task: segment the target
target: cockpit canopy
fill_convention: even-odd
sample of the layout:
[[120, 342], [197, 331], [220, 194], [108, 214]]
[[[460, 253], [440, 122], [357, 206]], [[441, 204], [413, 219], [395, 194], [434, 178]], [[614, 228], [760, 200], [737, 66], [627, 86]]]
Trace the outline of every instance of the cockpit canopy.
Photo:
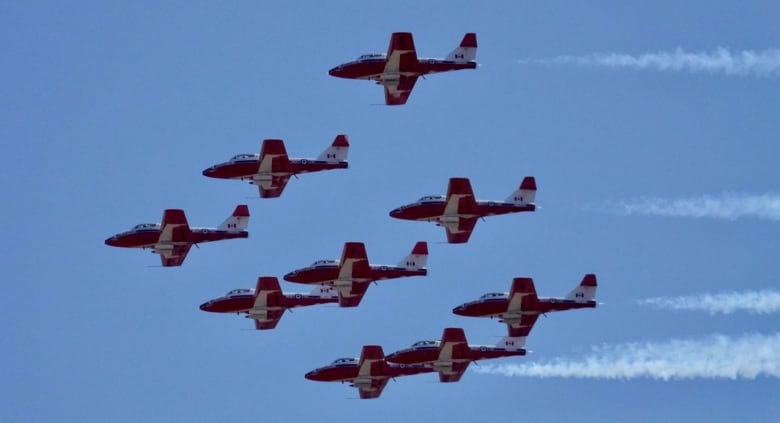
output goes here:
[[335, 360], [334, 360], [332, 364], [334, 365], [345, 364], [353, 363], [357, 363], [359, 360], [355, 358], [340, 358]]
[[259, 154], [238, 154], [231, 158], [230, 161], [231, 162], [245, 161], [252, 160], [257, 160], [259, 156]]
[[419, 341], [414, 343], [412, 346], [413, 347], [433, 346], [435, 346], [439, 345], [439, 341], [425, 340], [421, 341]]
[[226, 295], [228, 297], [237, 295], [248, 294], [252, 293], [252, 290], [243, 288], [241, 289], [234, 289], [228, 292]]
[[373, 59], [383, 59], [387, 56], [383, 53], [373, 53], [369, 54], [364, 54], [358, 57], [358, 61]]
[[142, 224], [134, 225], [133, 230], [154, 229], [158, 229], [160, 228], [160, 224], [156, 223], [144, 223]]
[[508, 298], [508, 293], [486, 293], [479, 298], [481, 299], [500, 298]]
[[435, 201], [440, 201], [445, 199], [445, 196], [437, 195], [432, 195], [428, 196], [425, 196], [420, 198], [417, 202], [420, 203]]
[[328, 259], [326, 260], [318, 260], [313, 263], [312, 263], [311, 267], [315, 267], [322, 266], [338, 264], [339, 262], [338, 260]]

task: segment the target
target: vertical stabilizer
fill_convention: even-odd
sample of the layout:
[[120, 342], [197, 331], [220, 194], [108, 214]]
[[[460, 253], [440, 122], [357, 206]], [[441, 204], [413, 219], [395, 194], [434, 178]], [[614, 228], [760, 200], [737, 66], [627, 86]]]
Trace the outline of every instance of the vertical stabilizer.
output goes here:
[[335, 139], [331, 145], [317, 157], [317, 160], [336, 163], [340, 162], [347, 161], [349, 145], [348, 139], [346, 135], [340, 134]]
[[580, 284], [567, 295], [565, 299], [574, 300], [580, 302], [591, 301], [595, 300], [597, 287], [597, 280], [595, 274], [586, 274]]
[[476, 33], [467, 33], [462, 40], [459, 46], [453, 50], [446, 56], [446, 60], [453, 61], [457, 63], [464, 63], [476, 61], [477, 45]]
[[535, 197], [537, 189], [535, 178], [530, 176], [524, 178], [519, 188], [510, 195], [505, 201], [508, 203], [512, 203], [519, 206], [531, 205], [535, 204]]
[[423, 269], [427, 266], [428, 250], [427, 242], [423, 241], [418, 241], [415, 245], [411, 253], [398, 263], [399, 267], [403, 267], [409, 270], [416, 270]]
[[242, 232], [247, 230], [249, 219], [249, 210], [247, 205], [238, 205], [231, 216], [226, 219], [217, 229], [221, 231], [234, 232]]

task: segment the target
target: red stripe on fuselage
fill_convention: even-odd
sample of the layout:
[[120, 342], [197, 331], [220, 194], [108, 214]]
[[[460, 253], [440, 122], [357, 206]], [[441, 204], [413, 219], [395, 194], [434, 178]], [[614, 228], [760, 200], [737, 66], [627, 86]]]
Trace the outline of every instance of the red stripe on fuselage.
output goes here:
[[[461, 316], [478, 317], [492, 317], [499, 316], [507, 311], [509, 300], [505, 299], [502, 300], [494, 300], [476, 301], [462, 305], [453, 309], [453, 313]], [[585, 303], [562, 299], [551, 299], [539, 299], [534, 308], [521, 310], [524, 313], [543, 313], [585, 308], [596, 308], [596, 301], [590, 301]]]
[[[447, 202], [434, 202], [436, 203], [413, 204], [400, 207], [390, 212], [390, 216], [395, 218], [407, 220], [438, 220], [444, 213]], [[467, 215], [469, 217], [482, 217], [520, 212], [535, 211], [535, 205], [526, 205], [520, 206], [508, 203], [489, 201], [479, 201], [473, 212]]]
[[[345, 63], [334, 68], [329, 71], [329, 75], [336, 77], [351, 79], [368, 79], [377, 80], [384, 71], [386, 64], [385, 59], [370, 59], [365, 61], [356, 61]], [[458, 63], [451, 61], [436, 59], [425, 59], [419, 59], [417, 64], [410, 69], [403, 69], [400, 73], [407, 74], [413, 74], [419, 76], [428, 74], [467, 69], [475, 69], [477, 66], [476, 62]]]
[[[203, 175], [208, 177], [224, 179], [249, 179], [258, 173], [259, 166], [259, 162], [237, 163], [232, 163], [226, 162], [211, 167], [203, 171]], [[291, 175], [337, 169], [344, 169], [348, 168], [348, 162], [344, 161], [336, 163], [310, 159], [291, 159], [283, 169], [274, 169], [273, 173], [279, 176], [283, 174]]]
[[[339, 271], [339, 266], [325, 266], [314, 268], [304, 268], [291, 272], [284, 276], [284, 280], [291, 282], [314, 284], [319, 283], [328, 283], [338, 279]], [[393, 266], [375, 265], [371, 265], [368, 281], [427, 275], [427, 269], [410, 270]]]
[[[145, 248], [154, 246], [159, 240], [160, 230], [147, 231], [131, 232], [120, 234], [106, 240], [106, 244], [112, 246], [128, 248]], [[239, 238], [248, 238], [248, 231], [238, 232], [231, 232], [221, 231], [214, 229], [195, 229], [185, 234], [184, 238], [176, 243], [189, 243], [194, 244], [224, 240]]]

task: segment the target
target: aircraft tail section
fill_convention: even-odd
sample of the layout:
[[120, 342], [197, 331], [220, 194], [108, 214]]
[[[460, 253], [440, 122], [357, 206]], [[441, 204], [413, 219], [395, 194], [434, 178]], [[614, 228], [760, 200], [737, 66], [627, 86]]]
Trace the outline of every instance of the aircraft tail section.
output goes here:
[[221, 231], [234, 232], [242, 232], [247, 230], [249, 221], [249, 210], [247, 205], [238, 205], [231, 216], [226, 219], [217, 229]]
[[427, 242], [423, 241], [418, 241], [415, 245], [411, 253], [399, 262], [399, 267], [403, 267], [409, 270], [416, 270], [423, 269], [427, 266], [428, 250]]
[[476, 61], [477, 45], [476, 33], [467, 33], [462, 40], [459, 46], [452, 51], [446, 56], [446, 60], [453, 61], [459, 63], [464, 63]]
[[512, 203], [519, 206], [530, 205], [534, 205], [537, 188], [535, 177], [529, 176], [524, 178], [519, 188], [510, 195], [505, 201], [508, 203]]
[[315, 296], [322, 298], [337, 298], [338, 294], [337, 290], [333, 287], [328, 285], [317, 285], [310, 293], [310, 295]]
[[518, 351], [525, 351], [526, 336], [506, 336], [496, 344], [496, 347], [503, 348], [507, 350]]
[[595, 300], [597, 288], [597, 280], [595, 274], [586, 274], [579, 285], [566, 296], [566, 299], [581, 302], [591, 301]]
[[340, 133], [335, 139], [331, 145], [317, 157], [317, 160], [337, 163], [338, 162], [347, 161], [349, 145], [348, 139], [346, 135]]

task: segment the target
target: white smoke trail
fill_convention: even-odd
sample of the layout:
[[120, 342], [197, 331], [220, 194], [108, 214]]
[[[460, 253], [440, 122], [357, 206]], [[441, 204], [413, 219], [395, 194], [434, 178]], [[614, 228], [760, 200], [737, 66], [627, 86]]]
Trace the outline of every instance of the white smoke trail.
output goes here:
[[673, 199], [654, 197], [641, 197], [635, 200], [618, 202], [606, 205], [606, 210], [619, 214], [628, 215], [649, 215], [699, 218], [704, 217], [733, 220], [744, 217], [751, 217], [775, 221], [780, 220], [780, 193], [770, 193], [758, 195], [748, 194], [724, 193], [717, 196], [705, 195], [696, 197]]
[[670, 71], [674, 72], [685, 71], [692, 73], [706, 72], [711, 73], [720, 73], [731, 76], [776, 77], [780, 76], [780, 49], [773, 48], [759, 51], [747, 50], [732, 52], [722, 46], [711, 52], [685, 52], [681, 47], [671, 52], [662, 52], [633, 55], [610, 53], [600, 53], [583, 56], [561, 56], [549, 59], [522, 59], [518, 62], [525, 64], [572, 64], [582, 66], [598, 66], [616, 69], [625, 68], [644, 70]]
[[509, 364], [474, 366], [475, 371], [482, 373], [524, 377], [539, 377], [620, 379], [648, 378], [661, 380], [708, 379], [754, 379], [760, 376], [780, 378], [780, 332], [772, 335], [751, 334], [736, 338], [719, 335], [714, 335], [702, 340], [673, 340], [662, 343], [631, 343], [613, 346], [594, 347], [591, 355], [578, 360], [559, 358], [546, 363]]
[[780, 311], [780, 291], [767, 289], [759, 291], [736, 292], [674, 297], [657, 297], [640, 300], [639, 304], [655, 306], [661, 308], [674, 310], [705, 311], [711, 314], [729, 314], [740, 311], [745, 311], [756, 314], [768, 314]]

